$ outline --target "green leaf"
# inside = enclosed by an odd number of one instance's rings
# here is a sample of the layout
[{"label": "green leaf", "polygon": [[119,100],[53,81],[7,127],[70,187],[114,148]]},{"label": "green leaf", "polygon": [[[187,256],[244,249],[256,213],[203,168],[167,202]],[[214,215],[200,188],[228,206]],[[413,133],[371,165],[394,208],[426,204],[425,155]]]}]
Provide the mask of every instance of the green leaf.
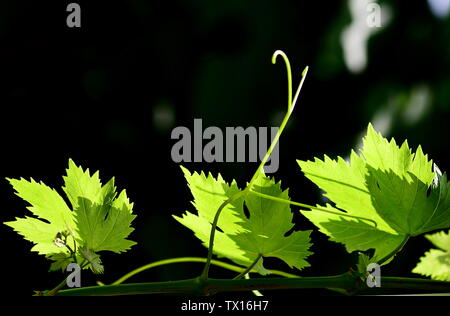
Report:
[{"label": "green leaf", "polygon": [[[259,253],[265,257],[275,257],[281,259],[292,268],[301,269],[310,266],[305,259],[313,253],[308,251],[311,244],[309,236],[311,231],[292,231],[294,225],[292,224],[293,216],[289,204],[267,199],[250,193],[245,197],[245,204],[249,211],[249,219],[245,219],[241,225],[247,232],[240,232],[231,238],[254,259]],[[288,190],[282,191],[280,182],[275,183],[274,179],[261,175],[255,181],[251,189],[260,193],[285,200],[290,200]]]},{"label": "green leaf", "polygon": [[[249,266],[260,256],[264,257],[276,257],[286,262],[289,266],[301,269],[309,265],[304,259],[310,255],[309,231],[304,231],[293,232],[285,238],[285,234],[291,231],[293,227],[292,220],[293,216],[289,206],[285,203],[266,199],[246,191],[243,196],[234,200],[223,209],[218,224],[220,230],[216,231],[214,246],[214,253],[219,256],[228,258],[240,265]],[[197,210],[197,215],[187,212],[181,217],[173,216],[176,220],[193,231],[198,239],[208,248],[212,222],[215,214],[222,203],[240,191],[234,181],[230,184],[226,183],[220,175],[216,179],[211,175],[206,176],[202,173],[191,173],[186,169],[182,167],[186,179],[194,197],[193,204]],[[289,200],[288,191],[282,191],[279,184],[273,180],[261,175],[255,182],[252,189],[271,196]],[[262,274],[267,274],[261,259],[254,269]],[[249,219],[245,214],[244,208],[248,209]]]},{"label": "green leaf", "polygon": [[103,266],[99,255],[97,254],[92,250],[85,247],[81,247],[83,248],[80,248],[79,252],[82,258],[86,260],[89,264],[89,266],[94,273],[97,274],[103,274],[104,270],[104,266]]},{"label": "green leaf", "polygon": [[125,239],[134,230],[130,225],[135,217],[132,213],[133,204],[129,202],[124,189],[116,199],[116,189],[113,178],[103,186],[100,181],[98,172],[90,176],[89,170],[84,171],[81,167],[78,167],[70,160],[65,181],[65,187],[63,188],[70,200],[73,208],[79,236],[83,241],[83,245],[95,252],[106,250],[118,253],[128,250],[135,242]]},{"label": "green leaf", "polygon": [[77,257],[84,257],[80,253],[81,249],[89,249],[90,267],[95,271],[101,271],[98,265],[100,260],[95,253],[101,251],[106,250],[118,253],[128,250],[135,242],[126,239],[133,229],[130,225],[135,216],[132,212],[133,205],[128,199],[124,189],[117,197],[113,178],[102,187],[98,172],[91,176],[88,170],[84,170],[76,165],[73,161],[69,159],[69,167],[64,178],[65,185],[63,188],[73,209],[68,207],[63,198],[54,190],[41,183],[35,181],[8,179],[18,195],[30,204],[28,208],[36,217],[15,218],[17,220],[4,223],[13,228],[26,239],[35,244],[32,250],[45,255],[51,260],[56,261],[51,265],[51,270],[64,269],[74,256],[70,254],[77,249]]},{"label": "green leaf", "polygon": [[434,234],[425,235],[426,238],[433,244],[437,247],[445,251],[450,252],[450,229],[446,234],[444,231],[438,232]]},{"label": "green leaf", "polygon": [[[194,200],[192,203],[200,215],[210,222],[212,222],[219,206],[227,199],[240,191],[235,181],[233,181],[229,186],[219,174],[216,180],[210,173],[207,177],[203,172],[199,174],[195,172],[191,174],[187,169],[182,166],[180,166],[188,183],[189,188],[193,196]],[[235,233],[242,230],[240,223],[243,221],[242,214],[239,213],[242,207],[243,199],[239,199],[226,205],[219,219],[218,226],[226,230],[230,233]]]},{"label": "green leaf", "polygon": [[73,261],[72,257],[68,254],[64,253],[53,253],[55,254],[50,254],[46,256],[46,258],[53,261],[50,267],[49,271],[60,271],[64,272],[69,264],[73,262]]},{"label": "green leaf", "polygon": [[72,212],[68,207],[63,198],[54,190],[50,188],[43,183],[37,183],[32,179],[28,181],[22,178],[20,179],[7,179],[16,191],[16,195],[20,197],[31,205],[27,209],[38,218],[28,217],[18,218],[14,221],[4,223],[11,227],[26,239],[36,244],[31,251],[36,251],[40,254],[44,254],[63,252],[68,252],[67,249],[58,247],[54,242],[57,233],[66,230],[75,231],[75,225]]},{"label": "green leaf", "polygon": [[368,273],[367,270],[368,265],[371,263],[370,257],[363,253],[359,253],[358,256],[358,261],[356,266],[357,270],[360,274],[361,275],[361,279],[364,280],[366,277]]},{"label": "green leaf", "polygon": [[412,272],[420,274],[426,276],[430,276],[432,279],[446,281],[450,281],[450,230],[446,233],[442,231],[431,235],[426,235],[426,238],[430,240],[434,245],[441,249],[431,249],[430,251],[426,252]]},{"label": "green leaf", "polygon": [[363,141],[363,148],[361,152],[367,165],[383,171],[392,171],[397,175],[406,177],[411,173],[417,177],[417,179],[429,185],[433,181],[435,174],[432,170],[432,161],[429,161],[427,155],[424,155],[420,145],[417,149],[416,153],[413,154],[406,141],[399,147],[393,137],[390,142],[389,142],[369,124],[367,134]]},{"label": "green leaf", "polygon": [[[344,244],[348,252],[359,251],[367,251],[371,249],[376,249],[372,259],[377,261],[386,257],[395,249],[401,245],[405,237],[404,235],[400,235],[386,231],[374,226],[372,223],[361,220],[313,210],[301,212],[316,225],[323,234],[330,236],[330,240],[336,242]],[[338,213],[341,211],[327,204],[325,209]]]},{"label": "green leaf", "polygon": [[335,161],[326,156],[324,160],[306,161],[298,161],[303,174],[326,192],[325,196],[334,203],[335,207],[327,206],[334,214],[317,211],[303,211],[302,213],[334,241],[343,243],[349,252],[357,250],[363,251],[375,249],[374,258],[380,260],[388,256],[399,247],[406,238],[436,229],[450,226],[450,186],[445,175],[440,179],[438,186],[432,185],[436,175],[432,168],[432,163],[419,146],[416,152],[412,152],[406,141],[399,147],[393,139],[389,142],[369,124],[367,134],[364,140],[360,155],[352,151],[348,162],[339,157]]},{"label": "green leaf", "polygon": [[[246,257],[245,251],[241,250],[231,236],[221,231],[216,231],[214,243],[214,253],[218,256],[227,258],[241,265],[246,266],[250,265],[252,261],[250,258]],[[176,220],[194,232],[195,236],[202,241],[205,247],[209,247],[209,238],[211,231],[211,222],[204,218],[200,212],[198,216],[187,211],[182,217],[173,216]],[[257,271],[263,274],[268,274],[264,268]],[[224,226],[219,227],[222,231]]]}]

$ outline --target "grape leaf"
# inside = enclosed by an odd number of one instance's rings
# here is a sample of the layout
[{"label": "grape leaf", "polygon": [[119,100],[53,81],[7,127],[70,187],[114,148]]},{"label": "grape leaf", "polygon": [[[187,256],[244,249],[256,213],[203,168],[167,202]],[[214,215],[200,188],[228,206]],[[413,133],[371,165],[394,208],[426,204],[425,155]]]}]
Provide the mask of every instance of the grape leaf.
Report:
[{"label": "grape leaf", "polygon": [[[221,257],[225,257],[241,265],[248,266],[254,262],[260,254],[263,257],[275,257],[281,259],[291,267],[301,269],[310,265],[304,260],[312,253],[308,251],[310,246],[309,239],[310,231],[297,231],[285,236],[293,227],[292,221],[293,215],[288,204],[263,198],[250,192],[230,203],[223,209],[217,226],[220,230],[215,233],[214,253]],[[207,177],[202,173],[191,173],[182,166],[184,174],[194,198],[193,204],[197,210],[198,215],[187,212],[181,217],[173,216],[176,220],[193,231],[206,247],[209,245],[209,237],[214,216],[221,203],[240,191],[235,181],[230,184],[226,183],[219,174],[216,180],[210,173]],[[289,199],[288,191],[282,191],[279,183],[262,175],[256,179],[252,189],[261,193],[284,199]],[[254,269],[261,274],[268,274],[263,265],[263,260],[259,260]],[[248,209],[249,219],[245,213],[245,208]]]},{"label": "grape leaf", "polygon": [[429,240],[439,249],[431,249],[422,257],[417,265],[412,272],[420,274],[426,276],[431,276],[432,279],[446,281],[450,281],[450,230],[446,233],[442,231],[437,233],[424,236]]},{"label": "grape leaf", "polygon": [[343,243],[349,252],[357,250],[365,251],[371,249],[375,249],[374,258],[381,260],[402,245],[403,241],[410,236],[416,236],[425,232],[450,226],[450,185],[444,174],[437,185],[433,185],[437,177],[432,168],[432,163],[419,147],[413,154],[406,141],[399,147],[393,139],[389,142],[369,124],[367,134],[364,139],[360,155],[352,151],[348,162],[339,157],[335,161],[325,155],[324,160],[306,161],[298,161],[304,175],[326,192],[325,196],[335,204],[326,206],[334,214],[317,211],[303,211],[302,213],[333,241]]},{"label": "grape leaf", "polygon": [[[193,196],[194,200],[192,203],[202,217],[204,217],[207,221],[212,222],[219,206],[227,199],[240,191],[235,181],[233,181],[230,185],[226,183],[220,174],[219,174],[216,180],[210,173],[207,177],[203,172],[199,174],[195,172],[191,174],[187,169],[182,166],[180,166],[188,183],[189,188]],[[243,230],[239,223],[243,222],[242,214],[238,213],[242,206],[243,201],[241,198],[226,205],[221,214],[218,224],[219,227],[223,226],[230,233],[236,233]]]},{"label": "grape leaf", "polygon": [[72,162],[70,162],[65,179],[65,185],[63,189],[71,202],[80,237],[83,241],[85,246],[95,252],[106,250],[118,253],[128,250],[135,242],[125,239],[133,230],[130,225],[135,217],[132,213],[133,204],[130,203],[124,189],[116,198],[116,189],[113,178],[102,187],[98,172],[90,176],[89,170],[84,171]]},{"label": "grape leaf", "polygon": [[69,254],[61,252],[59,253],[53,253],[46,256],[47,258],[48,259],[53,261],[50,267],[49,271],[56,271],[60,270],[60,271],[64,272],[69,264],[73,262],[73,257]]},{"label": "grape leaf", "polygon": [[28,181],[22,178],[20,179],[7,179],[15,190],[17,195],[32,205],[26,208],[37,218],[32,217],[18,218],[14,221],[4,223],[13,228],[27,240],[36,244],[31,251],[36,251],[40,254],[49,254],[55,252],[68,252],[67,248],[61,248],[54,244],[54,240],[58,232],[65,230],[75,231],[75,225],[72,212],[68,207],[63,198],[54,190],[50,188],[43,183],[37,183],[32,179]]},{"label": "grape leaf", "polygon": [[[309,239],[310,231],[292,231],[293,227],[292,221],[293,215],[288,204],[264,198],[250,193],[245,199],[245,204],[248,208],[250,217],[241,224],[245,231],[237,234],[232,237],[240,247],[248,253],[253,253],[254,256],[261,254],[265,257],[275,257],[281,259],[291,267],[295,267],[301,269],[310,265],[304,259],[312,253],[308,251],[310,246]],[[282,191],[280,182],[276,183],[273,178],[269,178],[265,176],[259,176],[254,183],[251,189],[260,193],[285,200],[290,200],[288,190]]]},{"label": "grape leaf", "polygon": [[[50,271],[63,269],[76,258],[89,263],[89,267],[95,272],[101,272],[100,260],[96,252],[107,250],[118,253],[128,250],[135,242],[126,239],[133,229],[130,225],[135,216],[132,212],[133,204],[129,202],[124,189],[117,197],[113,178],[103,186],[100,181],[98,172],[90,176],[89,171],[78,166],[70,159],[67,174],[64,178],[65,185],[63,189],[72,207],[71,210],[58,192],[42,183],[37,183],[32,179],[28,181],[24,179],[8,179],[16,192],[16,194],[30,204],[28,208],[35,217],[18,218],[14,221],[4,223],[35,244],[31,250],[44,255],[53,262]],[[71,252],[77,250],[76,254]]]},{"label": "grape leaf", "polygon": [[103,266],[99,255],[97,254],[92,250],[88,248],[84,247],[83,247],[79,250],[82,257],[89,262],[92,271],[96,274],[103,274],[104,270],[104,266]]},{"label": "grape leaf", "polygon": [[367,270],[368,265],[371,263],[370,257],[363,253],[359,253],[358,256],[358,261],[356,265],[356,268],[359,273],[360,273],[361,277],[362,280],[366,279],[368,273]]}]

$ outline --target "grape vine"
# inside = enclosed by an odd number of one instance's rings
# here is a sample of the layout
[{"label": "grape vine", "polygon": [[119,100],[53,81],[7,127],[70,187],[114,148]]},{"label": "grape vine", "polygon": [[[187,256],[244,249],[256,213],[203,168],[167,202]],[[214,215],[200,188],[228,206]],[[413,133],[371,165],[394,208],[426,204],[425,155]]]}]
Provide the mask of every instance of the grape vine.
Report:
[{"label": "grape vine", "polygon": [[[414,152],[405,141],[400,147],[394,139],[388,141],[369,124],[360,152],[352,151],[347,159],[339,157],[333,159],[325,155],[323,159],[316,158],[312,161],[298,161],[302,174],[325,192],[325,197],[331,202],[324,205],[310,205],[290,200],[288,189],[283,189],[280,183],[265,175],[264,167],[281,136],[294,110],[308,72],[308,66],[303,70],[299,85],[293,95],[291,66],[285,53],[278,50],[272,56],[273,65],[280,56],[286,65],[288,89],[287,110],[279,129],[264,157],[249,182],[240,188],[236,181],[226,182],[220,174],[216,176],[193,172],[181,167],[193,197],[194,212],[187,211],[181,216],[173,215],[174,219],[192,231],[208,250],[206,258],[188,257],[165,259],[137,268],[110,285],[100,283],[96,286],[66,289],[66,279],[50,291],[37,291],[37,295],[120,295],[170,293],[211,295],[219,292],[316,288],[335,289],[344,294],[356,294],[363,290],[371,291],[366,281],[373,277],[368,267],[375,265],[381,266],[390,263],[403,248],[410,238],[425,235],[437,249],[432,249],[423,256],[413,272],[433,279],[392,277],[382,276],[378,281],[384,289],[413,290],[450,293],[450,183],[447,178],[419,147]],[[137,243],[127,238],[133,230],[132,223],[136,217],[125,190],[117,192],[114,178],[102,185],[98,171],[92,174],[70,160],[62,189],[63,195],[39,181],[21,179],[8,179],[18,196],[30,204],[28,210],[34,215],[4,223],[34,244],[32,250],[52,261],[50,269],[65,271],[70,264],[75,264],[96,274],[105,273],[100,253],[108,251],[122,254]],[[299,212],[332,241],[343,244],[348,252],[359,251],[359,262],[341,275],[322,277],[302,277],[294,273],[265,268],[265,258],[272,257],[281,260],[291,269],[301,270],[311,264],[307,260],[312,257],[310,231],[293,231],[293,212]],[[205,266],[197,278],[184,280],[133,284],[123,282],[143,271],[165,265],[179,263],[201,263]],[[237,273],[232,279],[211,279],[209,271],[212,264]],[[230,260],[233,264],[213,259],[214,255]],[[258,274],[264,277],[249,278],[250,274]],[[245,215],[244,208],[248,209],[250,216]]]}]

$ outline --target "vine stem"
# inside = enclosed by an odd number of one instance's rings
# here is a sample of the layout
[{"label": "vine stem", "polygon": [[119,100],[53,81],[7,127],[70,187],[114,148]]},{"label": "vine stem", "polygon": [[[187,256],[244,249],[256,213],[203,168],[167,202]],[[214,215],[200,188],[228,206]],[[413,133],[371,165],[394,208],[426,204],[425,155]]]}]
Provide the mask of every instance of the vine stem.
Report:
[{"label": "vine stem", "polygon": [[[47,293],[46,296],[53,296],[57,295],[58,292],[66,286],[67,282],[67,278],[66,278],[54,288]],[[84,259],[83,261],[80,265],[80,270],[81,270],[89,264],[87,261],[86,263]]]},{"label": "vine stem", "polygon": [[66,286],[67,282],[67,281],[65,278],[63,281],[54,288],[47,293],[46,296],[53,296],[57,295],[58,292]]},{"label": "vine stem", "polygon": [[244,190],[237,193],[230,197],[221,204],[216,212],[211,229],[207,259],[206,263],[200,278],[204,281],[208,280],[209,270],[213,254],[215,232],[217,228],[218,221],[222,211],[225,207],[228,204],[247,194],[256,180],[277,144],[292,113],[308,71],[308,65],[303,71],[301,80],[295,95],[294,100],[292,98],[292,76],[290,63],[286,54],[280,50],[276,50],[272,57],[272,63],[275,64],[278,56],[281,56],[284,60],[287,72],[288,88],[288,102],[286,114],[279,128],[277,133],[272,141],[270,146],[260,164]]},{"label": "vine stem", "polygon": [[386,256],[377,262],[380,266],[392,258],[399,252],[400,252],[408,241],[410,237],[411,236],[407,235],[405,237],[399,246]]},{"label": "vine stem", "polygon": [[263,255],[259,254],[254,261],[254,262],[238,275],[234,278],[236,280],[241,279],[245,276],[252,271],[252,270],[262,257],[262,256]]},{"label": "vine stem", "polygon": [[[85,296],[96,295],[101,296],[124,295],[149,294],[185,294],[208,295],[212,293],[260,290],[316,289],[323,289],[328,288],[341,289],[348,293],[354,293],[358,290],[368,289],[365,284],[356,276],[350,273],[346,273],[335,276],[319,277],[289,278],[260,278],[235,280],[225,279],[213,279],[203,280],[199,278],[175,281],[131,284],[97,286],[63,290],[58,292],[57,295],[66,296]],[[450,282],[413,278],[387,277],[381,277],[382,289],[402,289],[450,293]]]},{"label": "vine stem", "polygon": [[[116,285],[121,284],[130,278],[142,272],[156,267],[161,266],[178,263],[205,263],[207,259],[200,257],[177,257],[179,258],[174,258],[162,260],[150,263],[142,266],[128,273],[117,280],[110,285]],[[211,264],[231,271],[240,273],[244,271],[245,268],[224,262],[218,260],[212,259]],[[296,278],[301,277],[296,275],[282,271],[276,270],[268,270],[270,275],[276,275],[285,277],[290,278]],[[252,272],[257,272],[255,271],[249,271]]]},{"label": "vine stem", "polygon": [[290,64],[289,60],[284,52],[277,50],[272,57],[272,63],[275,64],[276,62],[277,56],[282,56],[284,60],[287,69],[288,77],[288,109],[280,126],[277,133],[272,141],[271,145],[267,151],[258,168],[251,179],[251,180],[246,187],[251,188],[253,184],[256,180],[278,142],[280,137],[284,130],[289,120],[299,96],[302,87],[305,79],[308,72],[309,67],[307,65],[302,73],[302,77],[299,86],[298,86],[294,100],[292,100],[292,77]]},{"label": "vine stem", "polygon": [[240,191],[229,198],[222,203],[219,207],[216,213],[212,224],[209,243],[208,252],[206,263],[200,278],[206,281],[208,279],[209,271],[213,254],[213,251],[215,234],[219,218],[222,211],[227,204],[232,202],[236,200],[245,194],[247,194],[246,193],[245,189],[244,191]]}]

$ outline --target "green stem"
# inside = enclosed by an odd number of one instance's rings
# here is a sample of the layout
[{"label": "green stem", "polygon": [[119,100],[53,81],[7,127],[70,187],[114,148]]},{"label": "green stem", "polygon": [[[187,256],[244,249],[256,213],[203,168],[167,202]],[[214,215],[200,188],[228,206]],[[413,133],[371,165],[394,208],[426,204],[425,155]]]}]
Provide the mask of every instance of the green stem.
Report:
[{"label": "green stem", "polygon": [[259,254],[254,261],[254,262],[238,275],[234,278],[236,280],[241,279],[246,275],[252,271],[255,266],[259,261],[262,257],[262,256],[263,255]]},{"label": "green stem", "polygon": [[[120,284],[124,282],[130,278],[146,270],[160,266],[178,263],[205,263],[207,259],[199,257],[181,257],[177,258],[174,258],[162,260],[150,263],[140,267],[128,273],[120,278],[116,281],[111,284],[116,285]],[[218,260],[212,259],[211,264],[228,270],[240,273],[245,270],[245,268],[227,263]],[[282,271],[276,270],[268,270],[270,275],[276,275],[285,277],[290,278],[298,278],[299,276]],[[250,272],[256,272],[255,270]]]},{"label": "green stem", "polygon": [[405,237],[399,246],[386,256],[378,261],[377,263],[381,266],[383,264],[393,257],[399,252],[403,249],[404,245],[406,244],[410,237],[411,236],[407,235]]},{"label": "green stem", "polygon": [[256,191],[250,190],[248,191],[250,192],[261,197],[279,202],[283,203],[311,209],[324,212],[329,213],[340,216],[353,218],[371,222],[375,226],[373,227],[377,227],[377,223],[373,220],[363,217],[347,214],[343,212],[336,212],[329,210],[325,208],[312,206],[307,204],[297,202],[284,199],[265,194]]},{"label": "green stem", "polygon": [[[178,258],[174,258],[162,260],[150,263],[140,267],[126,274],[114,282],[113,281],[112,285],[116,285],[120,284],[124,282],[135,275],[147,270],[160,266],[178,263],[195,262],[202,262],[200,263],[206,262],[206,258],[188,257],[182,257]],[[213,260],[211,260],[211,264],[215,264],[220,266],[222,264],[224,265],[224,268],[228,269],[230,268],[225,266],[227,264],[221,262],[218,265],[213,258]]]},{"label": "green stem", "polygon": [[302,77],[295,96],[295,100],[292,100],[292,79],[290,63],[287,57],[284,52],[278,50],[273,54],[272,59],[272,63],[275,64],[277,56],[281,55],[285,62],[287,70],[288,80],[288,109],[282,122],[270,146],[261,162],[253,176],[247,186],[247,188],[251,188],[254,182],[257,178],[270,156],[273,150],[277,144],[281,135],[285,128],[294,108],[308,71],[308,67],[305,68],[302,73]]},{"label": "green stem", "polygon": [[288,87],[288,109],[290,112],[292,105],[292,73],[290,64],[289,60],[287,56],[283,51],[279,50],[276,50],[272,56],[272,64],[276,64],[277,57],[280,56],[284,59],[286,68]]},{"label": "green stem", "polygon": [[[320,289],[332,288],[345,290],[350,293],[354,293],[358,289],[364,289],[371,290],[355,276],[349,273],[345,273],[340,275],[324,277],[282,278],[265,278],[233,280],[225,279],[209,279],[205,281],[200,278],[176,281],[147,283],[97,286],[63,290],[57,293],[58,295],[71,296],[100,295],[98,296],[119,295],[152,294],[200,294],[207,295],[212,293],[261,290]],[[385,277],[381,277],[381,287],[387,289],[409,289],[423,291],[442,292],[446,292],[450,293],[450,282],[412,278]]]},{"label": "green stem", "polygon": [[53,289],[49,291],[46,295],[47,296],[55,296],[60,290],[66,286],[67,282],[66,277],[64,280]]},{"label": "green stem", "polygon": [[74,262],[78,264],[77,255],[76,257],[77,250],[77,246],[76,241],[73,235],[71,235],[74,243],[74,252],[73,259],[74,257]]},{"label": "green stem", "polygon": [[288,110],[279,128],[277,133],[272,141],[270,146],[256,171],[244,190],[237,193],[226,200],[221,204],[216,213],[212,224],[209,243],[207,260],[201,276],[202,280],[208,280],[209,270],[213,254],[215,232],[217,227],[218,220],[222,211],[226,205],[239,198],[246,195],[256,180],[278,142],[280,137],[283,132],[286,125],[294,108],[308,71],[308,67],[306,67],[302,73],[302,77],[295,96],[295,100],[292,100],[292,76],[290,63],[285,53],[279,50],[276,50],[272,57],[272,63],[275,64],[278,56],[282,56],[286,65],[288,80]]},{"label": "green stem", "polygon": [[197,294],[198,284],[200,283],[199,279],[191,279],[187,280],[174,281],[162,282],[143,283],[135,284],[129,284],[109,285],[78,288],[70,289],[61,291],[57,294],[60,296],[110,296],[125,295],[148,294],[160,294],[164,293],[181,294]]},{"label": "green stem", "polygon": [[[49,291],[46,295],[47,296],[55,296],[60,290],[66,286],[67,282],[67,278],[64,279],[64,280],[53,289]],[[86,264],[84,260],[80,266],[80,270],[82,270],[88,263],[89,265],[88,261]],[[84,265],[82,264],[85,263]]]},{"label": "green stem", "polygon": [[245,189],[244,191],[240,191],[230,197],[221,204],[216,213],[212,224],[209,243],[207,260],[203,271],[201,275],[202,280],[206,280],[208,279],[209,271],[213,254],[213,251],[215,234],[219,218],[222,211],[227,204],[232,202],[239,198],[246,193]]}]

